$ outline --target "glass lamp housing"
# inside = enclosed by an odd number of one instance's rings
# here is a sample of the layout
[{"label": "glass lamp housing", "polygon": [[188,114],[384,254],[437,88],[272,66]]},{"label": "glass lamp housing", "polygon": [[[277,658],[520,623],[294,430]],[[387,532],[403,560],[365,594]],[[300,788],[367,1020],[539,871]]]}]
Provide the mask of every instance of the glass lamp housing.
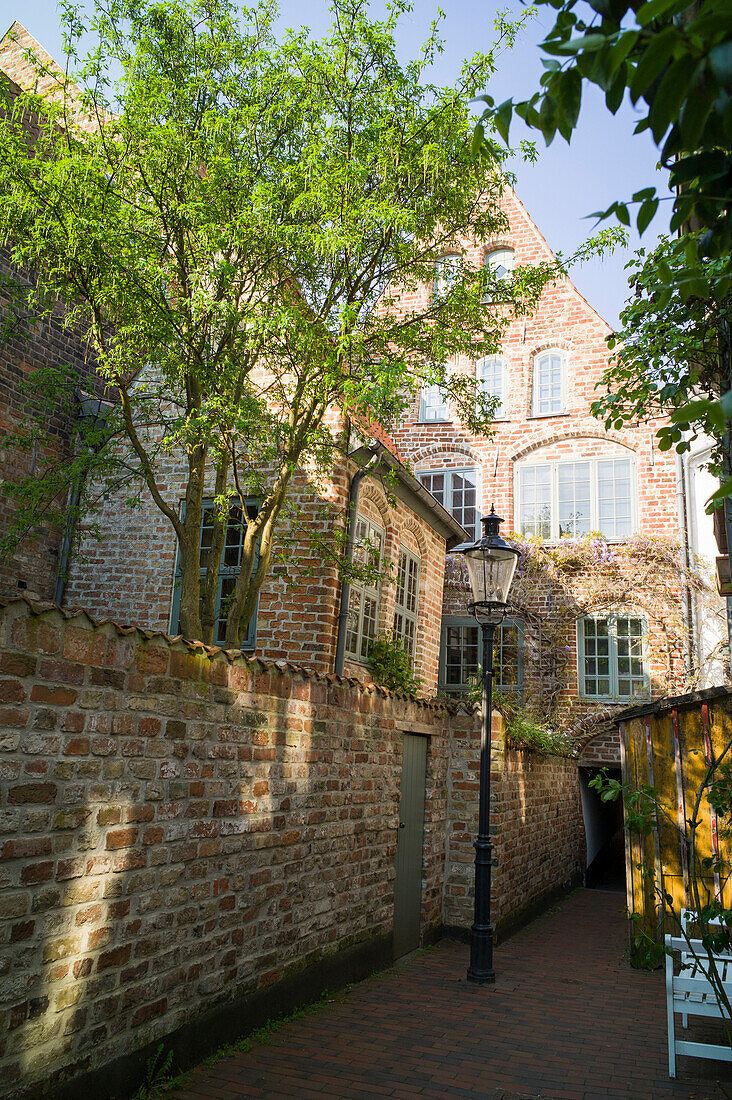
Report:
[{"label": "glass lamp housing", "polygon": [[466,561],[473,599],[468,608],[477,620],[483,622],[500,622],[506,614],[509,593],[520,554],[518,550],[508,545],[498,534],[499,526],[503,521],[492,507],[490,515],[482,517],[483,536],[473,543],[464,543],[454,548],[452,552],[461,554]]}]

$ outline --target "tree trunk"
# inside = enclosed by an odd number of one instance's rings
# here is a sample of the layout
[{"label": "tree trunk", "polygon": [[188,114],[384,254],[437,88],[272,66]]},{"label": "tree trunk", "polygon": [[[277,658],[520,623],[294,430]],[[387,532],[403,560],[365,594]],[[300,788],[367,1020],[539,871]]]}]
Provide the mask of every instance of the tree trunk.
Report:
[{"label": "tree trunk", "polygon": [[[216,619],[216,596],[219,571],[225,544],[229,510],[227,506],[223,514],[214,509],[212,543],[208,553],[205,575],[201,583],[201,595],[200,602],[201,612],[202,640],[207,644],[213,644]],[[216,473],[215,492],[216,499],[222,497],[226,493],[229,466],[228,455],[223,451],[219,457]]]},{"label": "tree trunk", "polygon": [[189,476],[185,500],[185,515],[183,519],[183,535],[179,542],[181,577],[180,622],[181,632],[186,639],[203,641],[200,604],[201,582],[200,555],[199,551],[206,450],[204,446],[197,446],[188,453]]}]

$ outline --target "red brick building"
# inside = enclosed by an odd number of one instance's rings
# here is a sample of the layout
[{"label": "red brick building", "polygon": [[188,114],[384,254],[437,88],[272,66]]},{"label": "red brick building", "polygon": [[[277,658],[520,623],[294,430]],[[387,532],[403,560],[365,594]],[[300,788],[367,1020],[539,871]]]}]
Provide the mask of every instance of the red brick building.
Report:
[{"label": "red brick building", "polygon": [[[512,322],[499,354],[476,362],[459,358],[447,370],[476,376],[478,385],[501,401],[491,437],[472,435],[454,416],[450,404],[436,385],[416,393],[410,414],[392,431],[397,445],[419,479],[471,531],[492,504],[505,520],[503,534],[515,532],[526,552],[513,589],[513,615],[504,624],[498,657],[503,686],[516,689],[548,715],[559,713],[575,727],[588,716],[618,704],[680,688],[694,662],[691,633],[683,615],[685,576],[678,551],[664,540],[680,538],[675,455],[658,451],[653,422],[618,431],[608,431],[589,411],[607,362],[609,327],[566,277],[546,290],[533,317]],[[499,278],[511,279],[513,269],[554,260],[550,248],[515,195],[508,190],[503,205],[511,227],[502,238],[484,242],[456,241],[453,252],[438,262],[436,281],[449,279],[455,264],[490,265]],[[477,628],[465,610],[468,599],[457,562],[449,560],[443,610],[440,688],[453,694],[464,691],[477,665]],[[417,295],[432,295],[436,287],[426,286]]]},{"label": "red brick building", "polygon": [[[16,484],[29,476],[40,481],[74,453],[76,419],[89,409],[84,391],[95,390],[95,362],[82,333],[65,327],[61,310],[41,318],[29,311],[23,297],[31,285],[31,276],[12,265],[6,250],[0,250],[0,313],[4,322],[0,347],[0,438],[7,444],[0,449],[0,483]],[[57,589],[64,531],[63,525],[45,520],[24,538],[16,550],[0,553],[0,595],[11,597],[23,593],[36,598],[54,599]],[[16,22],[0,42],[0,66],[6,97],[0,108],[6,111],[33,74],[24,51],[33,48],[44,65],[54,65],[52,60],[23,28]],[[27,383],[40,368],[61,369],[72,380],[64,402],[57,402],[51,414]],[[30,424],[41,409],[45,430],[25,446],[7,446],[9,436]],[[12,495],[0,491],[0,537],[6,535],[17,510]],[[65,487],[58,497],[52,493],[47,500],[47,516],[64,507],[67,495]],[[36,131],[34,119],[29,115],[25,120],[29,143],[33,142]]]}]

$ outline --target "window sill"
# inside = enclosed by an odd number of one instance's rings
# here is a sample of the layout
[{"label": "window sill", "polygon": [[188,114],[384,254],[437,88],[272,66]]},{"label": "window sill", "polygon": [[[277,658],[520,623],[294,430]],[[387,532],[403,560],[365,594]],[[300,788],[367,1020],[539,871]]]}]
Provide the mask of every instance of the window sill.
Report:
[{"label": "window sill", "polygon": [[434,426],[441,425],[452,426],[455,422],[452,420],[418,420],[414,421],[416,426]]},{"label": "window sill", "polygon": [[555,418],[566,417],[570,417],[572,414],[568,411],[564,411],[560,412],[540,413],[529,413],[526,420]]},{"label": "window sill", "polygon": [[625,708],[632,706],[641,706],[647,704],[651,699],[651,695],[629,697],[591,696],[587,696],[579,691],[578,697],[580,701],[590,703],[621,706]]}]

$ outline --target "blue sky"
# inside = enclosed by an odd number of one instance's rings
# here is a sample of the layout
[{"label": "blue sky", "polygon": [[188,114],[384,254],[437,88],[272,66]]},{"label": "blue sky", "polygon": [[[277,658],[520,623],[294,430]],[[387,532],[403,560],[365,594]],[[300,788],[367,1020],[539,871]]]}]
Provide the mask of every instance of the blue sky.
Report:
[{"label": "blue sky", "polygon": [[[511,140],[526,136],[536,139],[540,157],[535,165],[517,164],[517,193],[553,249],[569,254],[591,233],[594,222],[584,216],[609,205],[615,198],[629,198],[633,192],[654,182],[661,194],[665,193],[664,178],[656,170],[657,152],[648,134],[632,135],[636,115],[627,101],[614,118],[607,112],[601,95],[593,89],[587,89],[579,127],[570,146],[559,138],[546,150],[539,135],[525,135],[517,128]],[[430,77],[435,83],[448,84],[455,80],[463,59],[493,43],[495,5],[477,0],[441,0],[447,15],[441,28],[445,46]],[[502,53],[498,71],[487,91],[499,102],[508,97],[524,98],[537,88],[542,69],[537,45],[551,25],[550,11],[534,19],[512,52]],[[573,278],[580,291],[610,324],[615,325],[627,293],[627,276],[623,268],[639,241],[633,237],[628,250],[574,269]],[[22,5],[0,0],[0,34],[17,18],[56,59],[62,56],[56,0],[24,0]],[[403,58],[416,55],[438,6],[433,0],[414,0],[413,12],[404,17],[398,36]],[[329,26],[328,0],[280,0],[282,26],[307,25],[318,36]],[[650,248],[664,225],[663,212],[645,233],[642,245]],[[374,14],[384,11],[382,3],[374,3]],[[515,0],[513,11],[522,10]]]}]

